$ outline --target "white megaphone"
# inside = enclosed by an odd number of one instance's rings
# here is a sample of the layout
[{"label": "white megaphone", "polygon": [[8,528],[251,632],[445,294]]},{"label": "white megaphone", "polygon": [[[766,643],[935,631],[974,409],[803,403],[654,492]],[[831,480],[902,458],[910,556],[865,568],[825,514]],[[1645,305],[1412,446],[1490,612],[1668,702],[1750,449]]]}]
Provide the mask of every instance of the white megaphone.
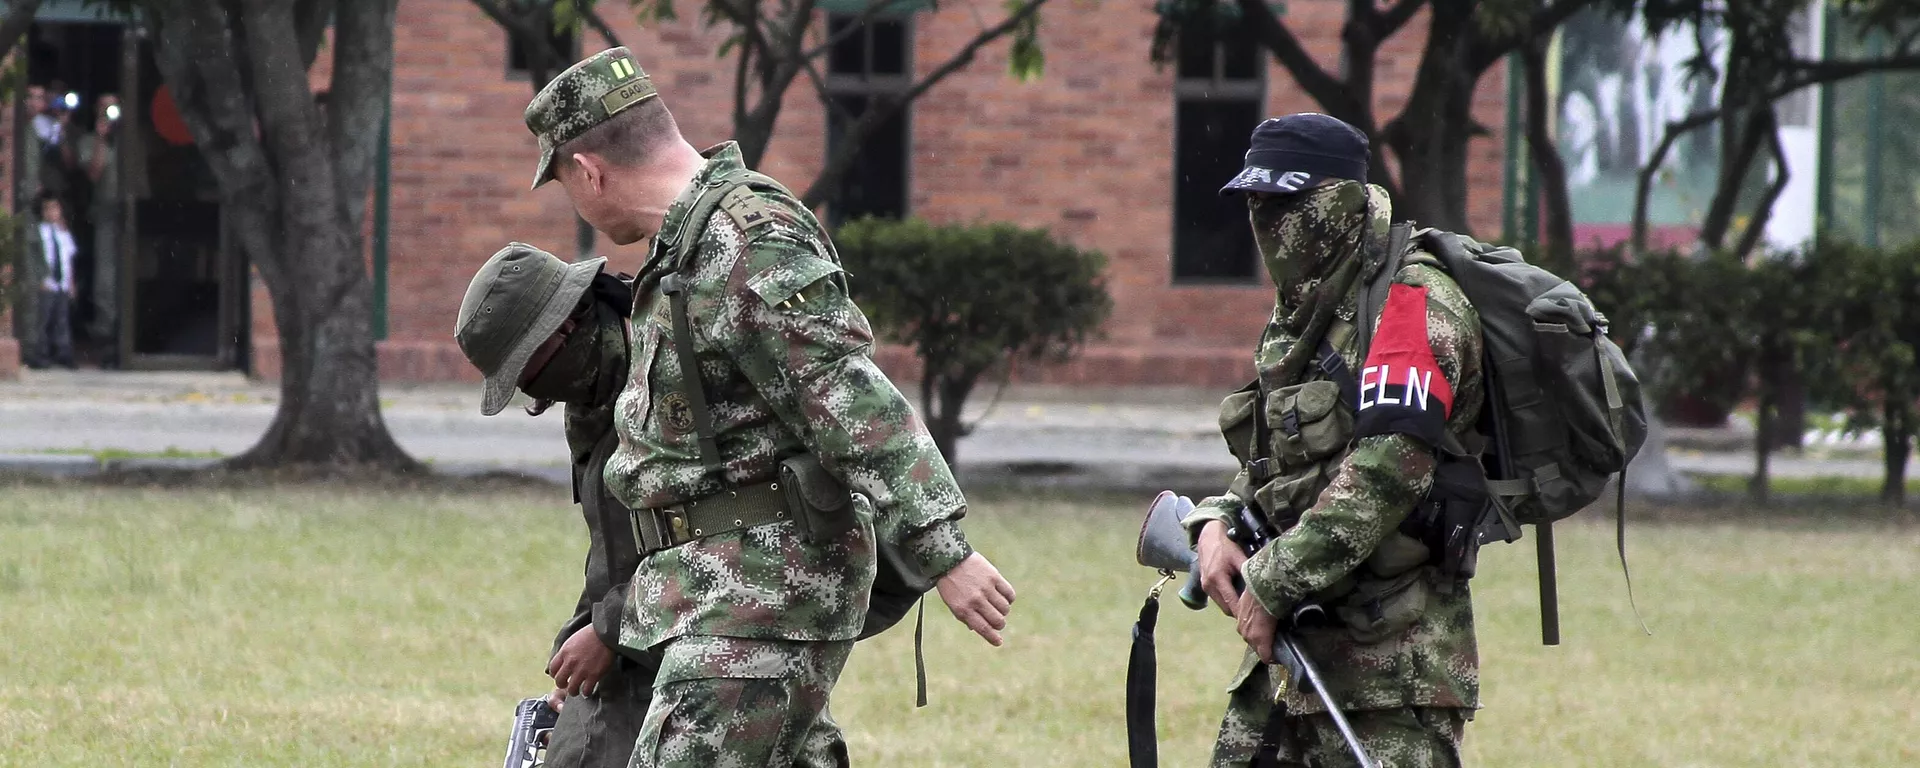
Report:
[{"label": "white megaphone", "polygon": [[1163,491],[1156,497],[1143,523],[1136,551],[1136,559],[1140,565],[1166,572],[1186,572],[1189,576],[1179,592],[1179,598],[1188,608],[1197,610],[1205,607],[1209,599],[1201,587],[1196,567],[1197,555],[1189,545],[1187,533],[1180,523],[1195,507],[1187,497],[1177,495],[1170,491]]}]

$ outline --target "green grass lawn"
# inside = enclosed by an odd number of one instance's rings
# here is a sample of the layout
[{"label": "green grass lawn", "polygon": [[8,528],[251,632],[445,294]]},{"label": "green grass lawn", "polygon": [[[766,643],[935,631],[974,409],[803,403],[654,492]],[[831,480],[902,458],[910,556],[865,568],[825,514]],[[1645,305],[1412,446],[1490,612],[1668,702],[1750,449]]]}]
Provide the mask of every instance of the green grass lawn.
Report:
[{"label": "green grass lawn", "polygon": [[[472,494],[301,489],[173,491],[0,485],[0,766],[480,766],[499,760],[513,702],[546,690],[543,654],[577,594],[585,531],[562,490]],[[1644,637],[1628,608],[1605,517],[1559,526],[1564,645],[1540,645],[1531,542],[1486,550],[1476,585],[1486,706],[1467,734],[1474,766],[1897,766],[1920,758],[1920,526],[1870,523],[1660,524],[1633,528],[1629,546],[1641,608],[1656,634]],[[1013,580],[1020,594],[1005,648],[990,649],[933,604],[927,632],[931,706],[914,710],[910,623],[858,647],[833,701],[860,766],[1113,766],[1125,764],[1122,694],[1129,626],[1154,575],[1130,562],[1143,499],[1025,502],[997,494],[978,498],[969,535]],[[1240,646],[1225,616],[1187,611],[1169,596],[1162,613],[1159,715],[1164,766],[1202,765]]]}]

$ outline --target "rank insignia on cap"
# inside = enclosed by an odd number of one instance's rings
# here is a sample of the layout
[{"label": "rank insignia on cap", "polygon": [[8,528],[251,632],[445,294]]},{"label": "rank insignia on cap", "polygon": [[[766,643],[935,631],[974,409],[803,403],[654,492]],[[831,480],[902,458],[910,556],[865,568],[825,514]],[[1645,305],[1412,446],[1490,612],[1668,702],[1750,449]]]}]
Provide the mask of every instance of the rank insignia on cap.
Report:
[{"label": "rank insignia on cap", "polygon": [[620,58],[614,59],[610,62],[610,67],[614,75],[621,80],[629,79],[635,76],[636,72],[636,68],[629,59]]}]

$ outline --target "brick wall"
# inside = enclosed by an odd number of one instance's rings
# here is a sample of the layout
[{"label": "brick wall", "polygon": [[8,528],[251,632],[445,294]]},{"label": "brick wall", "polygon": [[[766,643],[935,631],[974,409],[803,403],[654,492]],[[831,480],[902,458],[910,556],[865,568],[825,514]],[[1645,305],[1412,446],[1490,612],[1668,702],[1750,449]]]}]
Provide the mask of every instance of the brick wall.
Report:
[{"label": "brick wall", "polygon": [[[1231,385],[1246,377],[1249,351],[1272,309],[1269,285],[1191,287],[1171,285],[1173,122],[1173,68],[1158,70],[1147,59],[1153,16],[1146,6],[1059,0],[1043,14],[1046,75],[1038,82],[1019,84],[1005,74],[1006,42],[985,48],[971,67],[950,77],[914,105],[911,211],[934,221],[1000,220],[1047,227],[1078,245],[1106,253],[1115,312],[1103,338],[1068,365],[1022,372],[1022,379],[1058,383]],[[464,0],[406,0],[401,3],[395,87],[389,339],[381,349],[382,376],[393,380],[476,379],[451,344],[451,328],[467,281],[478,264],[512,238],[571,257],[575,234],[570,208],[558,187],[528,191],[535,149],[520,120],[532,88],[506,76],[504,35]],[[712,54],[722,35],[688,20],[641,30],[627,18],[610,18],[621,40],[636,51],[691,140],[699,146],[720,142],[730,133],[731,68]],[[763,169],[799,189],[818,169],[825,143],[825,118],[811,88],[802,80],[790,92]],[[1380,56],[1377,108],[1383,120],[1403,106],[1426,34],[1422,17],[1397,36]],[[920,17],[915,28],[915,68],[923,73],[957,52],[979,27],[972,15],[954,10]],[[1308,49],[1324,62],[1337,62],[1344,5],[1336,0],[1307,0],[1289,5]],[[1317,109],[1281,69],[1270,68],[1268,115]],[[1497,131],[1504,126],[1504,71],[1485,77],[1475,107],[1477,119]],[[1478,229],[1498,229],[1502,191],[1496,183],[1472,190],[1471,214]],[[1497,134],[1475,143],[1472,170],[1476,178],[1499,180],[1503,139]],[[602,240],[599,247],[617,269],[633,271],[641,261],[639,248],[615,248]],[[881,359],[889,371],[910,379],[917,369],[901,350],[889,350]],[[595,35],[585,49],[602,47]]]},{"label": "brick wall", "polygon": [[[1115,311],[1104,335],[1071,364],[1020,373],[1023,380],[1059,383],[1233,385],[1247,377],[1251,349],[1272,308],[1272,292],[1264,280],[1243,286],[1176,286],[1171,283],[1174,121],[1173,68],[1156,69],[1147,58],[1154,17],[1145,4],[1055,0],[1042,15],[1045,77],[1023,85],[1006,75],[1006,42],[986,47],[969,68],[951,76],[913,106],[910,211],[933,221],[1001,220],[1048,228],[1077,245],[1106,253]],[[536,149],[521,120],[532,90],[524,77],[508,76],[506,36],[467,0],[402,0],[399,9],[392,127],[388,339],[379,346],[381,376],[389,381],[478,380],[450,339],[465,284],[481,263],[510,239],[531,243],[571,259],[575,251],[573,212],[558,185],[529,191]],[[724,31],[703,28],[690,11],[683,20],[641,29],[624,13],[607,14],[617,33],[653,77],[689,139],[702,148],[730,136],[731,65],[713,55]],[[804,78],[791,89],[763,170],[800,189],[812,180],[825,152],[825,117]],[[1472,190],[1470,213],[1478,230],[1499,229],[1504,72],[1497,69],[1483,79],[1475,107],[1476,119],[1496,132],[1473,146],[1473,178],[1493,180]],[[1423,16],[1397,35],[1379,56],[1377,110],[1383,122],[1404,104],[1426,35]],[[914,69],[924,73],[953,55],[980,27],[972,13],[956,8],[916,19]],[[1322,62],[1337,63],[1345,4],[1337,0],[1298,0],[1288,6],[1305,46]],[[256,272],[251,285],[253,373],[270,379],[278,374],[278,352],[270,306]],[[1318,109],[1280,68],[1269,64],[1267,115]],[[637,271],[643,250],[598,241],[616,270]],[[887,350],[881,363],[907,380],[918,370],[901,350]],[[316,87],[326,86],[325,61],[312,73]],[[596,34],[584,43],[589,52],[604,45]]]}]

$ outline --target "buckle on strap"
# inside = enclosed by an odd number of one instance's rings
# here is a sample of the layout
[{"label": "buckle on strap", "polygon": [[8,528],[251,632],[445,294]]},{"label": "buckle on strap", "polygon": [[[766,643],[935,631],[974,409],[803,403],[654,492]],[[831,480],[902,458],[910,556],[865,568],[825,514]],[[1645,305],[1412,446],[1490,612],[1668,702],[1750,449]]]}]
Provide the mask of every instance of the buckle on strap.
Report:
[{"label": "buckle on strap", "polygon": [[732,489],[671,506],[632,510],[632,523],[638,548],[643,556],[710,536],[789,520],[794,513],[789,509],[784,493],[776,481]]}]

